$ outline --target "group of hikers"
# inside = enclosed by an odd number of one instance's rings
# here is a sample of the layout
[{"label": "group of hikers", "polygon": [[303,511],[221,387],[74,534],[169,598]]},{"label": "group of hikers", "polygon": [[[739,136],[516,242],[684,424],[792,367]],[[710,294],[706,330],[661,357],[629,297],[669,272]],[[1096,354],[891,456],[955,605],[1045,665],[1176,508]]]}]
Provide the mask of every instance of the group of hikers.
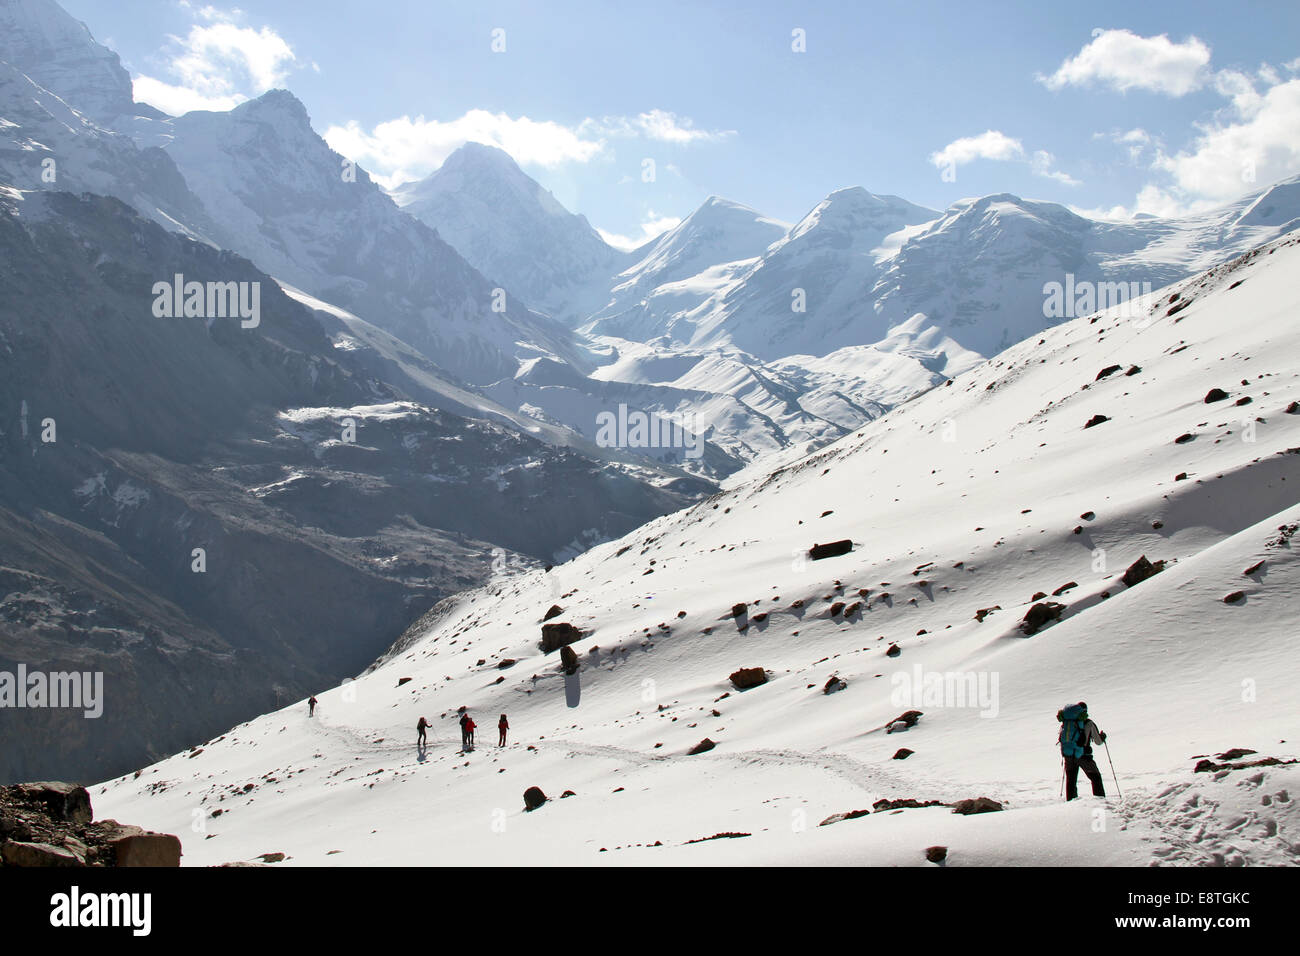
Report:
[{"label": "group of hikers", "polygon": [[[1063,762],[1063,783],[1066,802],[1078,798],[1078,774],[1081,769],[1091,783],[1094,796],[1102,797],[1106,796],[1102,775],[1093,757],[1092,743],[1106,744],[1107,736],[1089,716],[1086,701],[1063,707],[1057,714],[1057,719],[1061,724],[1058,740]],[[462,710],[459,720],[462,737],[462,752],[472,751],[474,747],[474,733],[477,726],[467,710]],[[421,715],[417,724],[417,747],[424,748],[427,742],[426,733],[430,723]],[[498,722],[499,737],[498,746],[505,746],[509,726],[507,715],[502,713]],[[308,700],[309,716],[313,716],[318,700],[313,696]]]},{"label": "group of hikers", "polygon": [[[468,711],[462,711],[459,720],[462,739],[462,751],[467,752],[474,749],[474,735],[477,725],[470,715]],[[430,725],[425,717],[421,716],[417,724],[417,747],[424,748],[427,742],[426,732]],[[498,722],[499,737],[498,746],[505,746],[509,726],[507,715],[502,713]]]}]

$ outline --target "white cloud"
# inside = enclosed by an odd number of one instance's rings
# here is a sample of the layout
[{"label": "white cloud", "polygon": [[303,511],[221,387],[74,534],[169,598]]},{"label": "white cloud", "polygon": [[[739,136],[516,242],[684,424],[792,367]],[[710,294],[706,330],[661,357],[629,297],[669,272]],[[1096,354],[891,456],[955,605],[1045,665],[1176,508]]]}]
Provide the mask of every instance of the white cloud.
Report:
[{"label": "white cloud", "polygon": [[406,116],[380,123],[368,132],[354,121],[328,127],[323,136],[334,150],[373,171],[373,178],[388,188],[423,177],[442,164],[448,155],[467,142],[478,142],[499,147],[520,163],[551,168],[567,162],[586,162],[601,152],[604,141],[586,138],[577,130],[552,121],[542,121],[483,110],[470,110],[458,119],[442,121]]},{"label": "white cloud", "polygon": [[1062,171],[1052,169],[1056,159],[1049,151],[1039,150],[1032,155],[1030,162],[1031,171],[1036,175],[1054,180],[1068,186],[1079,186],[1081,182]]},{"label": "white cloud", "polygon": [[634,137],[681,144],[718,140],[732,133],[697,130],[690,120],[656,108],[633,117],[588,118],[572,126],[552,121],[472,109],[459,118],[445,121],[405,116],[379,123],[368,131],[355,121],[329,127],[323,136],[334,150],[364,165],[386,189],[428,175],[462,144],[473,141],[496,146],[510,154],[519,164],[552,168],[568,162],[585,163],[605,152],[607,138]]},{"label": "white cloud", "polygon": [[194,109],[226,110],[251,97],[283,84],[289,70],[297,60],[292,48],[274,29],[265,26],[256,29],[234,23],[239,11],[227,13],[207,5],[196,12],[207,24],[193,24],[185,38],[170,35],[165,67],[168,80],[140,73],[134,80],[135,98],[174,115]]},{"label": "white cloud", "polygon": [[1251,85],[1248,90],[1238,82],[1242,75],[1237,74],[1219,90],[1232,101],[1228,110],[1211,121],[1200,125],[1198,134],[1189,147],[1173,155],[1158,154],[1152,167],[1171,176],[1173,193],[1184,197],[1228,201],[1264,185],[1295,174],[1300,168],[1300,78],[1274,85],[1261,94]]},{"label": "white cloud", "polygon": [[633,117],[605,117],[599,120],[584,120],[583,128],[601,135],[616,136],[639,136],[652,140],[682,145],[698,142],[714,142],[735,134],[734,130],[715,131],[696,129],[692,120],[661,109],[653,109]]},{"label": "white cloud", "polygon": [[937,167],[942,168],[964,164],[976,159],[1009,160],[1021,158],[1024,154],[1023,146],[1019,140],[1009,137],[999,131],[988,130],[977,136],[960,138],[951,142],[941,150],[931,154],[930,162]]},{"label": "white cloud", "polygon": [[606,242],[618,249],[625,251],[630,251],[674,228],[682,222],[681,217],[662,216],[649,209],[647,217],[640,225],[640,234],[636,236],[629,236],[597,228],[597,231]]},{"label": "white cloud", "polygon": [[960,138],[949,143],[943,149],[930,154],[930,163],[941,169],[952,169],[977,159],[998,161],[1027,162],[1033,174],[1071,186],[1079,185],[1079,181],[1061,171],[1053,169],[1056,158],[1047,150],[1038,150],[1026,158],[1026,152],[1021,141],[996,130],[988,130],[976,136]]},{"label": "white cloud", "polygon": [[1051,76],[1038,76],[1039,81],[1054,90],[1069,86],[1105,85],[1120,92],[1136,89],[1180,97],[1200,88],[1208,79],[1206,71],[1211,55],[1210,47],[1194,36],[1181,43],[1171,41],[1166,34],[1144,38],[1125,29],[1096,31],[1092,41],[1085,45],[1076,56],[1066,59]]}]

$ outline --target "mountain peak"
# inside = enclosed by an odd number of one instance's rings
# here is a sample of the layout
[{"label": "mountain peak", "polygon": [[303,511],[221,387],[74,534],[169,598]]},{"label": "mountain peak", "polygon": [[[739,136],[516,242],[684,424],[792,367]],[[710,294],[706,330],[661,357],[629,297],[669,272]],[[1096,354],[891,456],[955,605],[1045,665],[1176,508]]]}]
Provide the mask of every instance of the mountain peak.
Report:
[{"label": "mountain peak", "polygon": [[295,122],[304,123],[310,126],[310,118],[305,106],[293,93],[286,89],[272,89],[253,99],[240,104],[231,111],[232,115],[259,117],[278,116],[291,118]]}]

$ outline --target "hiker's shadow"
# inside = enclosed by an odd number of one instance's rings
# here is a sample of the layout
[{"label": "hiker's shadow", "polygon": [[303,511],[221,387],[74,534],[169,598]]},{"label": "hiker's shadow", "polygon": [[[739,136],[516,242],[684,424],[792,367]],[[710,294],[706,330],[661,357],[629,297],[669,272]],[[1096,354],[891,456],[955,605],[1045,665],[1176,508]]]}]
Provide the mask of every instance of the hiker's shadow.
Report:
[{"label": "hiker's shadow", "polygon": [[572,673],[568,673],[564,674],[565,686],[566,705],[570,708],[575,708],[579,706],[581,697],[581,691],[580,674],[577,670]]},{"label": "hiker's shadow", "polygon": [[427,746],[423,744],[417,744],[417,762],[422,763],[427,762],[428,755]]}]

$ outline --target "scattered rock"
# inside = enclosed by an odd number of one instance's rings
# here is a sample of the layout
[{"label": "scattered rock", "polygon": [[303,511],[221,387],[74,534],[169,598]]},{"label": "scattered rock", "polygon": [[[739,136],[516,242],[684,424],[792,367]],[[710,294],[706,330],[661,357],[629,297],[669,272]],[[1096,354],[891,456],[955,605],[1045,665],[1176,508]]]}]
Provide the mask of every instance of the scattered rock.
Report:
[{"label": "scattered rock", "polygon": [[1034,604],[1029,610],[1018,626],[1021,631],[1027,636],[1034,635],[1049,623],[1059,620],[1065,608],[1063,604],[1049,601]]},{"label": "scattered rock", "polygon": [[914,798],[902,798],[900,799],[882,799],[873,803],[873,812],[884,812],[905,809],[915,809],[936,806],[948,806],[943,801],[935,800],[919,801]]},{"label": "scattered rock", "polygon": [[1101,414],[1096,414],[1090,418],[1084,426],[1085,430],[1110,420],[1109,417]]},{"label": "scattered rock", "polygon": [[923,712],[916,710],[910,710],[905,712],[887,724],[886,729],[887,734],[904,731],[916,725]]},{"label": "scattered rock", "polygon": [[967,815],[989,812],[996,812],[1004,809],[1002,804],[989,798],[981,796],[976,798],[969,798],[958,801],[952,805],[953,813]]},{"label": "scattered rock", "polygon": [[832,604],[829,612],[831,617],[836,617],[840,615],[846,606],[845,602],[836,602]]},{"label": "scattered rock", "polygon": [[1231,604],[1238,603],[1244,600],[1246,596],[1245,592],[1241,590],[1237,590],[1228,594],[1222,599],[1224,604]]},{"label": "scattered rock", "polygon": [[524,793],[524,800],[527,811],[532,811],[542,806],[548,799],[542,790],[539,787],[533,786],[527,789]]},{"label": "scattered rock", "polygon": [[1107,377],[1112,374],[1121,370],[1122,366],[1118,365],[1110,365],[1099,372],[1094,380],[1095,381],[1099,381]]},{"label": "scattered rock", "polygon": [[716,747],[716,743],[706,737],[688,751],[688,755],[695,755],[709,751]]},{"label": "scattered rock", "polygon": [[997,610],[1001,610],[1000,606],[994,605],[994,606],[977,610],[975,614],[975,619],[977,622],[981,622],[991,613]]},{"label": "scattered rock", "polygon": [[548,621],[558,616],[563,613],[563,609],[558,605],[553,605],[544,613],[543,622]]},{"label": "scattered rock", "polygon": [[1070,581],[1053,591],[1053,596],[1059,596],[1071,589],[1078,587],[1077,581]]},{"label": "scattered rock", "polygon": [[836,675],[832,675],[827,681],[823,687],[823,694],[829,694],[844,690],[847,686],[847,682],[840,678]]},{"label": "scattered rock", "polygon": [[1211,389],[1206,395],[1203,401],[1205,404],[1209,404],[1227,399],[1229,397],[1227,393],[1221,389],[1216,387]]},{"label": "scattered rock", "polygon": [[1122,581],[1126,586],[1131,588],[1155,575],[1163,570],[1165,566],[1164,560],[1152,562],[1143,555],[1129,566],[1122,577]]},{"label": "scattered rock", "polygon": [[731,616],[734,618],[740,618],[746,615],[748,611],[748,605],[744,603],[735,603],[731,609]]},{"label": "scattered rock", "polygon": [[897,750],[891,759],[898,760],[905,760],[915,752],[913,750],[904,747]]},{"label": "scattered rock", "polygon": [[886,651],[886,656],[891,657],[897,657],[901,655],[901,650],[897,644],[898,643],[891,643]]},{"label": "scattered rock", "polygon": [[1243,573],[1244,576],[1250,576],[1255,574],[1260,571],[1266,562],[1262,560],[1247,568]]},{"label": "scattered rock", "polygon": [[928,847],[924,851],[926,859],[931,863],[940,864],[946,860],[948,848],[944,846],[937,845]]},{"label": "scattered rock", "polygon": [[573,675],[579,670],[580,664],[578,656],[574,651],[571,646],[566,645],[561,648],[560,654],[562,669],[566,675]]}]

